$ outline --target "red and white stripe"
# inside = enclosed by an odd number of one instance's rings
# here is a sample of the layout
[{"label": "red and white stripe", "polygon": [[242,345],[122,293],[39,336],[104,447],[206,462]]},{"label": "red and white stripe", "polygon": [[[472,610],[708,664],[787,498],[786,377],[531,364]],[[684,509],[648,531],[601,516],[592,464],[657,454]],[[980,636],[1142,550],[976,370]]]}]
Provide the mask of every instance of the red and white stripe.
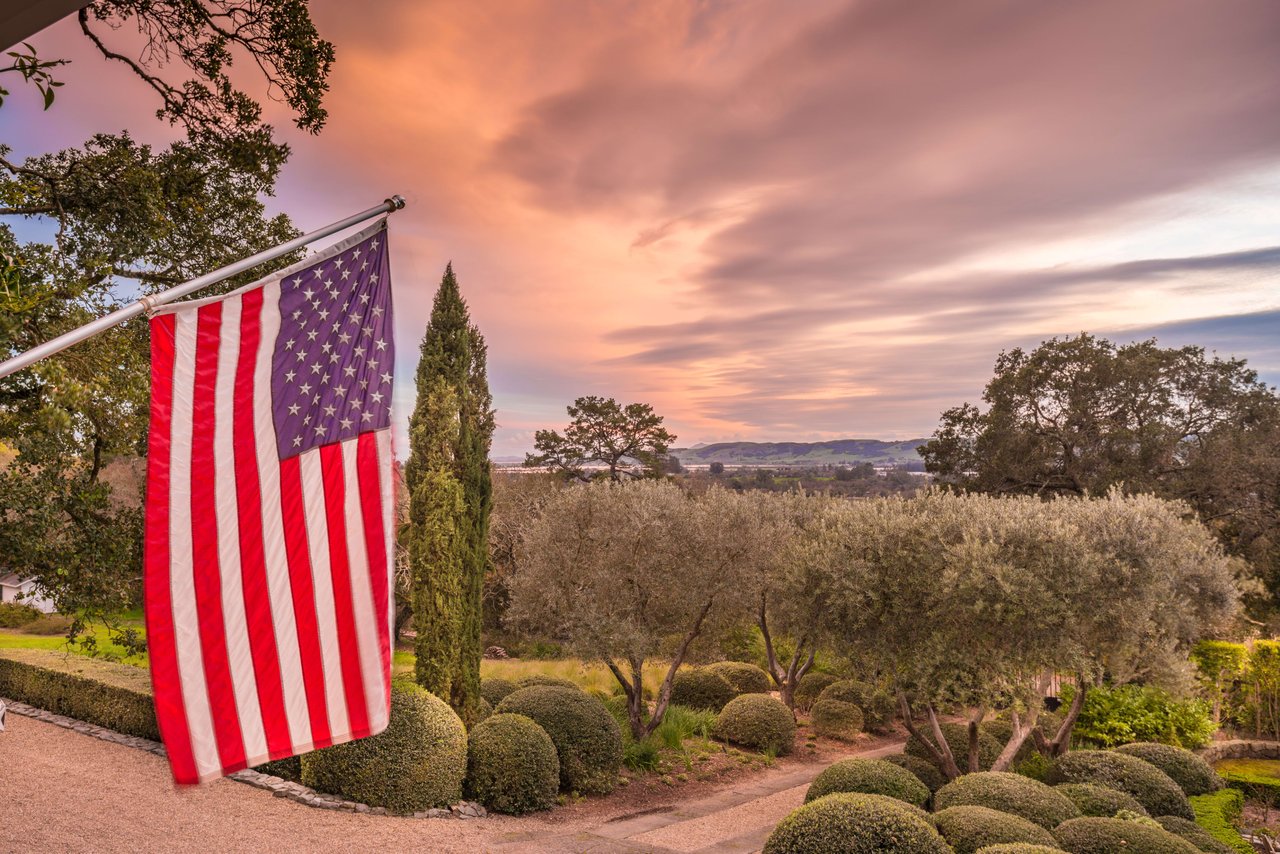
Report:
[{"label": "red and white stripe", "polygon": [[220,298],[173,306],[152,317],[152,395],[145,537],[145,605],[157,719],[177,783],[200,783],[246,767],[381,732],[388,720],[393,616],[391,452],[389,428],[279,460],[271,406],[271,361],[279,326],[279,278]]}]

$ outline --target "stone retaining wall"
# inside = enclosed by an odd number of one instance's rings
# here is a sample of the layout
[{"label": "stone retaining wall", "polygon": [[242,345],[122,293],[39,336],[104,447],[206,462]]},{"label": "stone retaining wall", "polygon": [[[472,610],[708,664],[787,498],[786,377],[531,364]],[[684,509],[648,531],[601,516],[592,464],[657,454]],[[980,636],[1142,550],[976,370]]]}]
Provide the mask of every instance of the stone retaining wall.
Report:
[{"label": "stone retaining wall", "polygon": [[1226,759],[1245,758],[1270,759],[1280,759],[1280,742],[1271,741],[1236,739],[1227,741],[1217,742],[1196,752],[1210,764]]}]

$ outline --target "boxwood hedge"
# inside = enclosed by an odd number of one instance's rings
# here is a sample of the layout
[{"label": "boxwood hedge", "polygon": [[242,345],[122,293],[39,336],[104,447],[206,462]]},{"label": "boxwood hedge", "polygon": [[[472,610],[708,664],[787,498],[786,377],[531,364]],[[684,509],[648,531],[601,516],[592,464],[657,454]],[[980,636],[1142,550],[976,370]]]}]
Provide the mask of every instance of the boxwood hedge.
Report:
[{"label": "boxwood hedge", "polygon": [[810,672],[801,677],[793,695],[793,699],[797,708],[803,711],[807,711],[823,690],[829,685],[842,680],[838,675],[822,672]]},{"label": "boxwood hedge", "polygon": [[955,806],[970,805],[986,807],[1021,817],[1050,830],[1068,819],[1080,817],[1081,813],[1074,803],[1062,793],[1043,783],[1018,774],[1003,772],[981,772],[964,775],[941,788],[935,795],[935,808],[941,810]]},{"label": "boxwood hedge", "polygon": [[865,728],[874,731],[882,731],[892,723],[896,709],[896,705],[892,697],[885,691],[869,683],[856,680],[842,680],[829,685],[818,695],[818,701],[827,700],[835,700],[855,705],[861,710]]},{"label": "boxwood hedge", "polygon": [[623,757],[623,738],[618,724],[600,700],[578,689],[551,685],[522,688],[509,695],[500,702],[494,713],[522,714],[530,718],[546,731],[556,747],[560,768],[560,786],[562,790],[584,794],[608,794],[616,784]]},{"label": "boxwood hedge", "polygon": [[977,854],[1062,854],[1062,848],[1026,843],[1003,843],[984,847],[978,850]]},{"label": "boxwood hedge", "polygon": [[1153,816],[1171,815],[1194,820],[1194,814],[1182,789],[1167,775],[1153,765],[1141,759],[1112,751],[1082,750],[1069,752],[1055,760],[1049,772],[1049,783],[1089,782],[1111,787],[1132,795]]},{"label": "boxwood hedge", "polygon": [[1018,816],[981,806],[965,805],[946,808],[934,814],[933,819],[941,835],[957,854],[975,854],[981,848],[997,844],[1018,842],[1052,846],[1055,842],[1052,834],[1044,828]]},{"label": "boxwood hedge", "polygon": [[[957,764],[962,772],[967,771],[967,760],[969,740],[967,724],[949,722],[940,724],[940,729],[956,760]],[[978,743],[979,751],[979,770],[988,770],[998,757],[1003,746],[987,733],[979,729]],[[934,763],[923,743],[914,736],[907,739],[904,749],[906,753]],[[931,728],[925,727],[922,732],[932,740]]]},{"label": "boxwood hedge", "polygon": [[490,677],[481,679],[481,695],[492,707],[496,707],[501,700],[520,687],[514,681],[499,677]]},{"label": "boxwood hedge", "polygon": [[1054,786],[1054,789],[1067,797],[1076,805],[1083,817],[1114,817],[1116,813],[1123,810],[1147,815],[1147,809],[1130,795],[1122,791],[1094,783],[1067,783]]},{"label": "boxwood hedge", "polygon": [[552,808],[556,803],[559,785],[559,761],[554,743],[544,730],[530,718],[516,714],[495,714],[474,727],[468,737],[468,764],[465,788],[468,796],[494,812],[518,815]]},{"label": "boxwood hedge", "polygon": [[891,797],[922,808],[930,799],[930,790],[911,772],[895,764],[875,759],[850,758],[836,762],[821,772],[808,789],[805,800],[809,802],[829,794],[840,792],[875,794]]},{"label": "boxwood hedge", "polygon": [[518,679],[515,684],[517,689],[541,686],[550,686],[582,690],[581,686],[574,682],[565,678],[542,674],[533,674]]},{"label": "boxwood hedge", "polygon": [[845,741],[854,741],[863,728],[864,718],[862,710],[854,704],[834,699],[820,697],[813,704],[810,712],[813,729],[819,735]]},{"label": "boxwood hedge", "polygon": [[1237,827],[1241,817],[1243,806],[1243,795],[1238,789],[1228,788],[1206,795],[1194,796],[1189,799],[1196,815],[1196,822],[1218,841],[1227,845],[1240,854],[1254,854],[1253,846],[1242,837]]},{"label": "boxwood hedge", "polygon": [[947,783],[946,777],[931,763],[918,757],[905,754],[895,754],[883,757],[883,761],[897,765],[909,771],[921,781],[931,792],[935,792]]},{"label": "boxwood hedge", "polygon": [[1235,854],[1235,849],[1228,845],[1215,839],[1207,830],[1194,822],[1172,816],[1162,816],[1155,820],[1162,828],[1186,840],[1202,851],[1212,854]]},{"label": "boxwood hedge", "polygon": [[1148,742],[1136,742],[1117,747],[1116,751],[1146,761],[1157,767],[1175,781],[1188,796],[1207,794],[1221,789],[1224,784],[1222,779],[1204,759],[1188,750],[1164,744]]},{"label": "boxwood hedge", "polygon": [[753,664],[735,661],[723,661],[708,665],[706,669],[723,677],[730,683],[738,694],[755,693],[769,693],[773,691],[774,687],[771,679],[765,671]]},{"label": "boxwood hedge", "polygon": [[673,681],[670,703],[690,708],[720,712],[738,693],[730,682],[721,675],[707,668],[692,668],[679,671]]},{"label": "boxwood hedge", "polygon": [[0,649],[0,696],[126,734],[154,740],[160,739],[154,713],[149,676],[146,669],[50,650],[26,649]]},{"label": "boxwood hedge", "polygon": [[1085,817],[1065,822],[1053,831],[1059,847],[1072,854],[1114,854],[1121,851],[1127,854],[1199,854],[1199,850],[1189,842],[1159,827],[1151,827],[1141,823],[1114,818]]},{"label": "boxwood hedge", "polygon": [[790,753],[794,745],[796,727],[792,712],[780,701],[767,694],[744,694],[728,702],[714,721],[711,734],[717,739],[763,751],[772,751],[776,756]]},{"label": "boxwood hedge", "polygon": [[838,793],[825,796],[802,806],[790,814],[777,825],[764,846],[763,854],[872,854],[876,852],[909,852],[913,854],[951,854],[951,850],[921,812],[896,799],[870,794]]}]

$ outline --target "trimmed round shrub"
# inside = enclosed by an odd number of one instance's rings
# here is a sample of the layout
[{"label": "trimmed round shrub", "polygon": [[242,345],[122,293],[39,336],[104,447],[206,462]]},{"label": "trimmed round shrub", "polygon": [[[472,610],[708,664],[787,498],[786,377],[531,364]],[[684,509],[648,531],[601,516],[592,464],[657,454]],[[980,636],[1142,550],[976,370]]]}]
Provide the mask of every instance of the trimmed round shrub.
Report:
[{"label": "trimmed round shrub", "polygon": [[410,683],[392,682],[389,724],[382,733],[302,755],[301,760],[301,783],[322,792],[401,813],[448,806],[460,800],[467,763],[467,736],[461,720],[444,701]]},{"label": "trimmed round shrub", "polygon": [[1159,827],[1152,827],[1136,822],[1113,818],[1085,817],[1065,822],[1053,831],[1059,846],[1072,854],[1114,854],[1121,851],[1127,854],[1199,854],[1199,850],[1189,842]]},{"label": "trimmed round shrub", "polygon": [[931,763],[918,757],[905,754],[896,754],[883,757],[883,761],[897,765],[909,771],[915,776],[932,792],[936,792],[947,783],[946,777]]},{"label": "trimmed round shrub", "polygon": [[718,712],[731,700],[738,694],[729,681],[719,674],[706,668],[693,668],[678,672],[673,682],[670,703],[690,708]]},{"label": "trimmed round shrub", "polygon": [[481,678],[481,696],[494,708],[508,695],[520,687],[514,681],[499,677]]},{"label": "trimmed round shrub", "polygon": [[548,734],[534,720],[522,715],[505,713],[493,715],[473,728],[468,739],[468,766],[465,787],[468,797],[479,802],[491,811],[516,815],[553,808],[556,803],[559,784],[559,762],[555,746]]},{"label": "trimmed round shrub", "polygon": [[476,715],[473,725],[481,722],[489,717],[493,714],[493,705],[482,696],[477,706]]},{"label": "trimmed round shrub", "polygon": [[980,806],[1019,816],[1045,828],[1051,830],[1063,821],[1081,816],[1081,812],[1069,798],[1045,784],[1018,774],[1003,772],[980,772],[965,775],[947,784],[936,793],[934,804],[936,809],[941,810],[955,806],[969,805]]},{"label": "trimmed round shrub", "polygon": [[793,747],[796,728],[792,712],[780,701],[768,695],[754,694],[745,694],[730,701],[718,715],[713,725],[712,732],[714,738],[765,752],[772,751],[776,756],[790,753]]},{"label": "trimmed round shrub", "polygon": [[802,806],[791,813],[777,825],[764,846],[763,854],[878,854],[882,852],[901,852],[907,854],[951,854],[951,850],[921,812],[898,800],[873,794],[839,793],[825,796]]},{"label": "trimmed round shrub", "polygon": [[845,741],[854,741],[863,728],[864,720],[862,710],[854,704],[838,700],[819,698],[813,705],[810,712],[812,726],[815,733],[819,735]]},{"label": "trimmed round shrub", "polygon": [[726,679],[738,694],[757,693],[771,693],[774,689],[772,680],[765,671],[753,664],[735,661],[723,661],[708,665],[705,669],[717,674]]},{"label": "trimmed round shrub", "polygon": [[985,847],[978,850],[977,854],[1062,854],[1062,848],[1026,843],[1005,843]]},{"label": "trimmed round shrub", "polygon": [[966,805],[947,808],[934,814],[933,819],[941,835],[957,854],[975,854],[981,848],[1002,843],[1026,843],[1049,846],[1055,845],[1054,837],[1048,830],[1021,817],[980,806]]},{"label": "trimmed round shrub", "polygon": [[1197,823],[1173,816],[1161,816],[1155,820],[1163,829],[1184,839],[1200,850],[1212,854],[1235,854],[1235,849],[1216,839],[1204,828]]},{"label": "trimmed round shrub", "polygon": [[561,790],[583,794],[608,794],[616,784],[623,757],[623,743],[621,730],[613,717],[599,700],[578,689],[551,685],[522,688],[507,696],[494,712],[520,714],[529,717],[547,733],[556,747],[559,763]]},{"label": "trimmed round shrub", "polygon": [[1067,797],[1075,804],[1083,817],[1113,817],[1122,810],[1142,814],[1148,814],[1146,809],[1128,793],[1105,786],[1092,783],[1066,783],[1052,787]]},{"label": "trimmed round shrub", "polygon": [[818,700],[835,700],[855,705],[861,710],[866,728],[875,731],[882,731],[890,725],[895,715],[896,705],[892,697],[886,692],[869,683],[856,680],[842,680],[829,685],[820,692]]},{"label": "trimmed round shrub", "polygon": [[[962,773],[967,772],[968,736],[968,728],[966,724],[948,722],[939,725]],[[999,756],[1003,746],[980,728],[978,741],[980,770],[988,770]],[[909,737],[904,747],[904,752],[935,764],[924,745],[914,735]],[[932,740],[931,727],[926,726],[920,731]]]},{"label": "trimmed round shrub", "polygon": [[1140,759],[1112,751],[1083,750],[1069,752],[1056,759],[1049,772],[1049,783],[1078,782],[1096,783],[1126,792],[1131,795],[1153,816],[1171,815],[1194,820],[1194,815],[1186,796],[1178,785],[1167,775],[1153,765]]},{"label": "trimmed round shrub", "polygon": [[1211,793],[1222,788],[1224,784],[1222,779],[1204,759],[1188,750],[1159,743],[1137,742],[1116,748],[1117,752],[1143,760],[1157,767],[1175,781],[1187,796],[1191,796]]},{"label": "trimmed round shrub", "polygon": [[568,688],[581,691],[582,687],[569,679],[543,674],[534,674],[520,678],[515,682],[517,689],[532,687],[545,686]]},{"label": "trimmed round shrub", "polygon": [[818,697],[822,690],[829,685],[842,680],[838,675],[820,672],[809,672],[801,677],[792,696],[797,708],[803,711],[807,711]]},{"label": "trimmed round shrub", "polygon": [[899,766],[882,760],[851,758],[836,762],[821,772],[808,789],[805,799],[807,803],[829,794],[842,792],[875,794],[894,798],[923,808],[930,798],[930,790],[911,772]]}]

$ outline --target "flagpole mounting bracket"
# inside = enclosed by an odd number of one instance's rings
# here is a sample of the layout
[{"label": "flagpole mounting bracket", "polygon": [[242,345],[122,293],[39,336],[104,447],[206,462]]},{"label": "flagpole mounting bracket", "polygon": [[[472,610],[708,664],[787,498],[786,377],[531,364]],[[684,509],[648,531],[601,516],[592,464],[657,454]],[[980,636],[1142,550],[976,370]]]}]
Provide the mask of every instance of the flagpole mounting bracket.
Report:
[{"label": "flagpole mounting bracket", "polygon": [[403,209],[405,207],[406,203],[405,199],[399,194],[395,194],[385,200],[385,204],[389,207],[389,211],[395,211]]}]

